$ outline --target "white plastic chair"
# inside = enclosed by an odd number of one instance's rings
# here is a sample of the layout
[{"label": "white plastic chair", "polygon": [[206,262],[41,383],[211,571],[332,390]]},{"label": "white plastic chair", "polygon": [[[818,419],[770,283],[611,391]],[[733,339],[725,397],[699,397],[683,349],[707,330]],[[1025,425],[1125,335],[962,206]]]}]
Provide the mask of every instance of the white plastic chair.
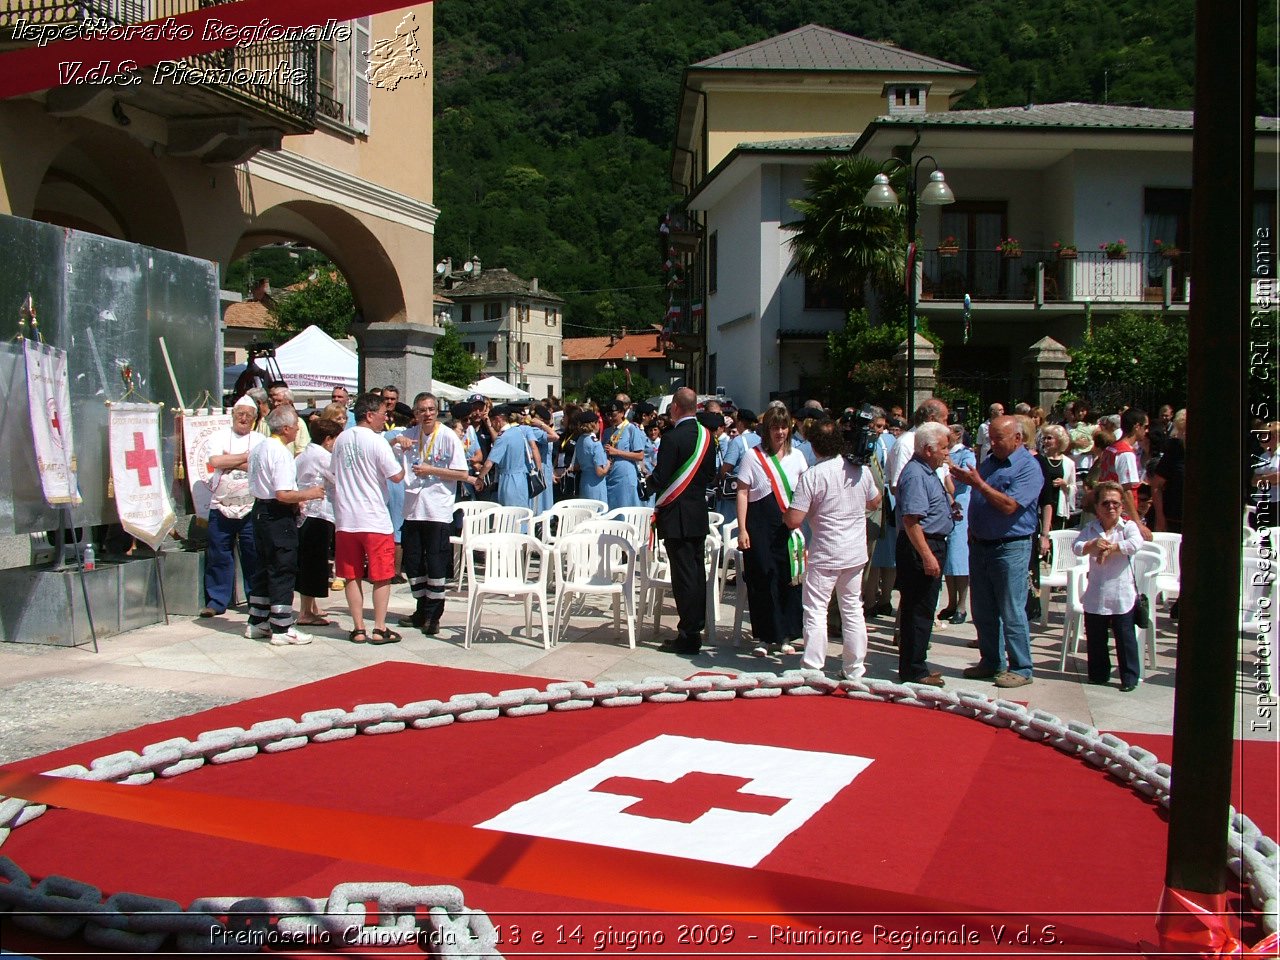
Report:
[{"label": "white plastic chair", "polygon": [[718,595],[722,597],[727,589],[727,584],[730,568],[734,570],[736,575],[740,577],[740,570],[738,564],[738,523],[736,518],[727,522],[723,527],[723,541],[721,549],[721,559],[718,572]]},{"label": "white plastic chair", "polygon": [[[1155,532],[1153,536],[1153,543],[1162,549],[1162,565],[1156,573],[1155,587],[1157,594],[1166,601],[1176,599],[1180,594],[1180,552],[1183,534],[1170,532]],[[1156,627],[1156,608],[1153,597],[1152,604],[1152,628]]]},{"label": "white plastic chair", "polygon": [[621,521],[632,527],[633,535],[628,538],[638,554],[643,543],[647,540],[651,519],[654,511],[652,507],[620,507],[605,513],[602,519],[612,521]]},{"label": "white plastic chair", "polygon": [[[488,533],[471,537],[466,548],[470,579],[468,586],[464,648],[470,648],[473,635],[479,624],[482,607],[481,598],[486,595],[523,597],[525,609],[526,636],[532,637],[532,604],[536,600],[539,606],[544,649],[550,649],[547,609],[545,548],[534,537],[520,533]],[[530,579],[529,572],[534,554],[539,558],[537,578]],[[485,554],[484,569],[482,574],[477,568],[477,554]]]},{"label": "white plastic chair", "polygon": [[[1157,651],[1156,647],[1157,635],[1156,603],[1159,591],[1159,578],[1166,556],[1164,549],[1156,542],[1144,543],[1132,560],[1133,573],[1139,594],[1147,597],[1150,617],[1148,626],[1140,630],[1148,666],[1155,668]],[[1140,661],[1139,668],[1140,676],[1143,672]]]},{"label": "white plastic chair", "polygon": [[744,616],[749,618],[749,612],[746,587],[742,572],[744,568],[742,549],[735,547],[735,565],[738,571],[738,583],[735,593],[734,623],[732,637],[736,644],[742,640],[742,627]]},{"label": "white plastic chair", "polygon": [[1051,544],[1050,570],[1040,572],[1040,603],[1041,611],[1040,624],[1042,628],[1048,625],[1050,595],[1052,589],[1061,589],[1065,591],[1069,583],[1069,574],[1072,569],[1083,564],[1087,566],[1087,559],[1075,556],[1071,548],[1078,535],[1078,530],[1054,530],[1049,533]]},{"label": "white plastic chair", "polygon": [[524,507],[497,506],[490,514],[491,522],[491,533],[514,533],[525,534],[529,533],[529,523],[533,516],[532,510]]},{"label": "white plastic chair", "polygon": [[562,623],[565,627],[572,615],[566,609],[570,597],[612,596],[615,629],[621,629],[621,615],[625,613],[629,648],[635,649],[636,607],[636,554],[629,541],[619,535],[576,532],[565,536],[551,551],[551,559],[556,575],[556,596],[553,619],[552,644],[558,644],[561,634]]},{"label": "white plastic chair", "polygon": [[[1070,569],[1063,629],[1063,643],[1059,666],[1060,671],[1065,671],[1068,654],[1076,655],[1082,630],[1084,612],[1082,598],[1086,587],[1089,567],[1086,563]],[[1132,567],[1138,594],[1151,597],[1154,590],[1154,575],[1160,563],[1159,550],[1152,544],[1144,544],[1131,560]],[[1156,638],[1153,619],[1151,626],[1142,631],[1141,639],[1147,663],[1153,668],[1156,663]],[[1137,666],[1140,678],[1146,675],[1141,655]]]},{"label": "white plastic chair", "polygon": [[1059,666],[1059,671],[1065,671],[1068,654],[1075,655],[1082,630],[1083,614],[1082,598],[1087,582],[1088,566],[1087,562],[1071,568],[1068,572],[1063,627],[1063,640]]},{"label": "white plastic chair", "polygon": [[467,568],[465,551],[470,538],[482,534],[492,532],[492,519],[488,516],[499,507],[496,503],[485,501],[459,503],[454,510],[462,513],[462,524],[460,534],[450,536],[450,542],[455,548],[455,565],[458,590],[462,588],[466,579]]},{"label": "white plastic chair", "polygon": [[[655,634],[660,630],[663,600],[672,592],[669,562],[663,541],[658,539],[652,548],[645,542],[641,549],[638,565],[637,582],[640,598],[640,622],[642,626],[649,616],[653,616],[653,626]],[[719,538],[713,534],[706,537],[704,560],[707,575],[705,625],[707,644],[714,644],[717,633],[719,596],[717,578],[720,545]]]},{"label": "white plastic chair", "polygon": [[565,507],[562,503],[556,505],[531,519],[529,532],[547,547],[553,547],[562,538],[572,532],[582,523],[596,515],[594,511],[581,507]]},{"label": "white plastic chair", "polygon": [[609,510],[606,502],[588,498],[570,498],[558,502],[553,506],[563,508],[577,508],[588,509],[594,514],[604,514]]}]

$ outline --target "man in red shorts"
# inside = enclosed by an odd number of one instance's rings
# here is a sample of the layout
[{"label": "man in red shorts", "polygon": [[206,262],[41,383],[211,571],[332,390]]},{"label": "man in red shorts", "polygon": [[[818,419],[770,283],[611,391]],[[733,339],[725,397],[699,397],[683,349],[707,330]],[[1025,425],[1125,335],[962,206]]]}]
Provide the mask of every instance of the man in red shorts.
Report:
[{"label": "man in red shorts", "polygon": [[[397,483],[405,477],[403,467],[383,435],[387,413],[381,397],[366,393],[357,399],[353,409],[356,425],[339,435],[333,450],[335,537],[335,576],[345,579],[345,594],[354,625],[348,640],[378,644],[397,642],[402,637],[386,626],[386,616],[395,569],[395,546],[393,528],[386,497],[386,483]],[[364,628],[362,578],[372,582],[374,627],[370,634]]]}]

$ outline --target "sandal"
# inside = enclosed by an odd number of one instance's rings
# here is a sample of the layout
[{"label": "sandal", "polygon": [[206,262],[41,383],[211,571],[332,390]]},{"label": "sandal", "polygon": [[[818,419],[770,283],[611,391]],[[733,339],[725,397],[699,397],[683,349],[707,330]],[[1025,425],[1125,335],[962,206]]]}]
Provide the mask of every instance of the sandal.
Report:
[{"label": "sandal", "polygon": [[352,629],[348,635],[348,641],[355,643],[364,643],[368,641],[368,637],[367,632],[363,629]]},{"label": "sandal", "polygon": [[398,642],[402,640],[402,635],[389,628],[379,629],[375,628],[370,637],[369,642],[374,645],[380,645],[394,643]]},{"label": "sandal", "polygon": [[324,627],[331,627],[336,625],[336,622],[330,619],[319,619],[297,620],[296,625],[301,626]]}]

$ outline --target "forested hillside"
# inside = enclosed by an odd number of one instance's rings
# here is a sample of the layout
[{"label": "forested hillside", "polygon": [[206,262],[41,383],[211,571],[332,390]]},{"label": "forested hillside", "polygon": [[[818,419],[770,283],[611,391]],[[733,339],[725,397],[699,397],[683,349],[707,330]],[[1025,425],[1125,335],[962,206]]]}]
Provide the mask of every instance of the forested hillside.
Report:
[{"label": "forested hillside", "polygon": [[[662,317],[657,219],[671,200],[668,166],[679,83],[685,65],[812,22],[975,68],[983,77],[958,107],[967,108],[1069,100],[1190,109],[1194,53],[1192,0],[912,0],[653,0],[437,0],[435,7],[435,201],[442,211],[436,234],[436,258],[478,256],[487,265],[504,266],[567,297],[566,335],[655,322]],[[1259,39],[1258,113],[1272,114],[1276,87],[1275,24],[1267,22]]]}]

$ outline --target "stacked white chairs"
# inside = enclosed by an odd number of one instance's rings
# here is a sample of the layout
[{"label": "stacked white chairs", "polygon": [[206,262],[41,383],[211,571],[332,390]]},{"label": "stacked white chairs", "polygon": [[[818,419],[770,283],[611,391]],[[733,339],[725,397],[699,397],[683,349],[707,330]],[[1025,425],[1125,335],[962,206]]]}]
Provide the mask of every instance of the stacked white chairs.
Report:
[{"label": "stacked white chairs", "polygon": [[1063,626],[1063,641],[1059,667],[1059,671],[1065,671],[1068,654],[1074,655],[1077,650],[1080,637],[1083,627],[1083,613],[1082,598],[1087,582],[1088,565],[1085,563],[1072,568],[1068,571],[1068,584],[1066,590],[1066,602]]},{"label": "stacked white chairs", "polygon": [[579,508],[591,510],[594,514],[604,514],[609,510],[606,502],[588,498],[571,498],[556,502],[553,507],[566,508]]},{"label": "stacked white chairs", "polygon": [[725,523],[722,529],[722,535],[721,554],[718,573],[718,592],[721,596],[726,592],[730,568],[734,570],[736,575],[740,575],[738,564],[738,523],[735,518]]},{"label": "stacked white chairs", "polygon": [[562,504],[556,504],[551,508],[532,518],[529,532],[547,547],[553,547],[561,539],[570,533],[582,523],[598,515],[596,511],[583,507],[566,506]]},{"label": "stacked white chairs", "polygon": [[[464,648],[470,648],[473,636],[479,625],[483,605],[481,601],[485,595],[524,599],[526,636],[532,637],[532,607],[536,600],[539,608],[544,649],[550,649],[547,610],[545,547],[535,538],[525,533],[506,532],[480,534],[470,538],[467,545],[467,562],[469,574]],[[538,557],[537,576],[530,576],[534,556]],[[481,553],[484,557],[483,570],[476,561]]]},{"label": "stacked white chairs", "polygon": [[457,586],[460,590],[465,582],[467,568],[465,552],[467,543],[471,537],[492,531],[492,521],[487,515],[498,508],[498,504],[488,501],[467,501],[457,505],[454,512],[463,514],[460,534],[450,536],[450,542],[455,548],[455,568],[457,572]]},{"label": "stacked white chairs", "polygon": [[625,613],[628,644],[631,649],[635,649],[636,609],[636,553],[632,545],[625,537],[614,534],[577,531],[564,536],[551,551],[551,563],[555,571],[556,593],[553,620],[552,643],[557,644],[573,613],[567,609],[571,598],[582,600],[594,596],[612,597],[615,629],[621,629],[621,616]]},{"label": "stacked white chairs", "polygon": [[609,511],[599,518],[608,521],[621,522],[627,524],[631,531],[628,539],[637,554],[649,537],[650,525],[654,510],[649,507],[640,506],[636,507],[620,507]]},{"label": "stacked white chairs", "polygon": [[1040,577],[1040,606],[1041,610],[1040,625],[1044,627],[1048,625],[1049,607],[1051,591],[1055,589],[1068,590],[1070,573],[1076,566],[1087,565],[1087,558],[1074,556],[1072,545],[1079,535],[1077,530],[1054,530],[1049,533],[1051,544],[1050,568],[1047,572],[1042,570]]},{"label": "stacked white chairs", "polygon": [[532,510],[524,507],[498,506],[490,513],[491,521],[491,533],[515,533],[528,534],[530,522],[533,516]]},{"label": "stacked white chairs", "polygon": [[1152,667],[1156,666],[1157,616],[1156,608],[1159,591],[1159,579],[1166,560],[1165,550],[1157,541],[1142,544],[1138,553],[1133,556],[1132,565],[1138,593],[1146,597],[1148,602],[1149,616],[1148,627],[1139,629],[1148,664]]},{"label": "stacked white chairs", "polygon": [[[1177,599],[1180,594],[1180,554],[1182,539],[1182,533],[1166,532],[1155,532],[1153,536],[1153,543],[1162,549],[1162,564],[1155,576],[1155,591],[1165,602]],[[1156,627],[1157,611],[1153,596],[1151,609],[1152,629]]]}]

